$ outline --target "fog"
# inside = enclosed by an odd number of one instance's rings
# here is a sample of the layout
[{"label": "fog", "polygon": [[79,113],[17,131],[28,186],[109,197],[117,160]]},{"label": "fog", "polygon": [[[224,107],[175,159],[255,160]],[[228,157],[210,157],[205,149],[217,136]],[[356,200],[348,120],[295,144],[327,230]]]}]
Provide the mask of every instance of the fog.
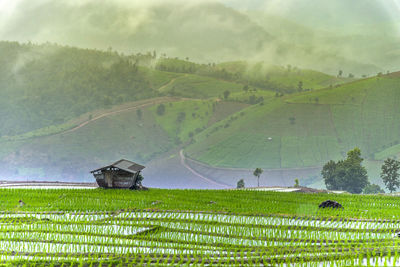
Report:
[{"label": "fog", "polygon": [[[210,184],[195,173],[206,173],[208,178],[234,181],[244,176],[248,185],[256,185],[248,171],[222,170],[209,166],[205,171],[202,164],[190,166],[193,171],[182,165],[183,160],[176,152],[187,143],[179,143],[166,133],[150,112],[143,110],[150,122],[143,124],[135,113],[118,124],[109,117],[107,132],[100,128],[101,123],[93,123],[82,136],[62,136],[58,128],[66,122],[65,129],[82,121],[93,120],[91,112],[153,97],[182,97],[178,91],[193,84],[202,85],[206,76],[222,87],[219,81],[237,83],[226,87],[233,92],[233,86],[240,89],[250,81],[235,79],[235,67],[252,74],[262,83],[270,78],[265,70],[298,70],[299,76],[293,76],[292,93],[302,93],[303,82],[315,83],[308,90],[339,86],[334,79],[348,81],[400,69],[400,0],[200,0],[131,0],[0,0],[0,41],[16,41],[27,45],[5,42],[0,43],[0,142],[0,176],[15,180],[22,179],[93,181],[88,170],[124,157],[148,166],[144,172],[148,186],[209,188]],[[320,168],[314,165],[304,171],[280,169],[265,170],[264,184],[291,185],[295,177],[319,178]],[[332,81],[318,84],[310,77],[301,77],[300,67],[332,74]],[[163,74],[148,76],[166,57],[184,59],[177,68],[157,69]],[[276,85],[261,90],[276,90],[274,100],[288,79],[284,74]],[[87,152],[89,142],[107,144],[91,154]],[[186,61],[207,64],[201,72],[191,71],[195,64]],[[210,125],[190,129],[189,134],[199,134]],[[208,64],[245,60],[245,64]],[[231,67],[231,77],[224,77],[226,65]],[[193,93],[210,88],[194,86]],[[160,142],[150,146],[139,146],[156,140]],[[167,88],[182,80],[181,87]],[[212,96],[222,100],[222,91]],[[105,51],[79,50],[72,47]],[[114,125],[116,130],[108,129],[108,125]],[[222,112],[219,116],[231,116]],[[78,122],[70,122],[80,116]],[[392,144],[393,139],[383,145]],[[202,98],[201,94],[192,97]],[[102,140],[98,132],[104,135]]]},{"label": "fog", "polygon": [[345,66],[347,71],[360,75],[395,69],[400,57],[397,45],[399,38],[399,1],[393,0],[318,1],[314,0],[300,1],[296,0],[242,1],[231,0],[211,1],[127,1],[123,0],[113,1],[56,1],[0,0],[0,39],[39,43],[50,42],[86,48],[111,49],[126,53],[146,52],[156,50],[169,56],[186,58],[205,63],[238,60],[264,61],[272,65],[283,65],[290,64],[332,73]]}]

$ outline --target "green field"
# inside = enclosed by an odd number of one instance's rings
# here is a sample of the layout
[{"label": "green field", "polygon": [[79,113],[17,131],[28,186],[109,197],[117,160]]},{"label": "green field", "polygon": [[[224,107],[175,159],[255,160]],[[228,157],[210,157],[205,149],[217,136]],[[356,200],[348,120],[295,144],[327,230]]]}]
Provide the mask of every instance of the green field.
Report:
[{"label": "green field", "polygon": [[[197,266],[209,265],[216,266],[292,265],[301,266],[319,266],[323,264],[333,266],[393,266],[399,263],[400,240],[395,235],[400,221],[399,206],[395,197],[371,195],[340,195],[268,192],[243,190],[169,190],[151,189],[147,191],[88,189],[1,189],[0,238],[0,262],[7,265],[52,266],[169,266],[174,265]],[[344,205],[344,209],[319,209],[317,205],[328,199],[333,199]],[[20,198],[26,203],[23,207],[19,205]]]},{"label": "green field", "polygon": [[208,77],[206,77],[190,74],[184,74],[174,79],[169,83],[159,89],[159,93],[168,94],[175,96],[187,97],[194,98],[203,98],[218,97],[222,98],[225,91],[228,91],[232,93],[242,91],[243,85],[236,83],[231,82]]},{"label": "green field", "polygon": [[[259,167],[268,168],[290,168],[320,166],[331,159],[336,160],[342,158],[348,150],[356,146],[360,148],[364,158],[381,160],[388,156],[393,156],[399,153],[398,144],[400,140],[398,136],[400,129],[400,112],[398,108],[400,101],[400,93],[399,78],[391,76],[382,76],[358,81],[332,88],[267,99],[264,104],[253,105],[234,115],[237,119],[233,120],[228,118],[210,127],[195,138],[195,142],[185,149],[188,156],[213,166],[251,168]],[[239,113],[246,114],[240,117]]]}]

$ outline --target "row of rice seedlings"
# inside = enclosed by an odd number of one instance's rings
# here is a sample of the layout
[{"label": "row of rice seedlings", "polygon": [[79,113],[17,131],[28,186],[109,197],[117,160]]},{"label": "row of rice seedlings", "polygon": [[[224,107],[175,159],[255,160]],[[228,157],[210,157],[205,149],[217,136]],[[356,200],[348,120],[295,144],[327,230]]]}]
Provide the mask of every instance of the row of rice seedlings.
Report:
[{"label": "row of rice seedlings", "polygon": [[[82,213],[76,216],[66,217],[55,216],[49,221],[45,221],[30,225],[25,223],[25,219],[18,221],[4,221],[0,226],[0,231],[4,241],[1,250],[8,251],[21,251],[34,252],[52,249],[61,253],[76,254],[81,248],[85,252],[91,249],[100,253],[115,253],[119,255],[126,253],[136,253],[143,254],[156,252],[166,254],[170,256],[195,253],[199,251],[206,257],[215,255],[217,251],[221,255],[234,246],[242,246],[235,255],[220,257],[222,262],[229,259],[238,260],[243,259],[248,260],[255,255],[248,252],[248,248],[256,248],[265,247],[261,259],[272,260],[274,251],[282,251],[274,255],[287,258],[300,257],[305,262],[312,262],[312,257],[327,257],[353,249],[361,251],[387,246],[387,240],[393,239],[393,228],[387,231],[383,230],[377,233],[365,230],[391,225],[395,223],[341,221],[329,222],[331,229],[342,228],[355,230],[350,232],[346,231],[336,232],[328,231],[326,221],[313,220],[307,219],[304,224],[300,219],[281,219],[275,229],[268,227],[262,228],[262,224],[268,222],[270,227],[278,217],[264,217],[231,215],[180,213],[164,213],[150,212],[132,213],[121,213],[114,216],[121,218],[115,221],[108,219],[109,213],[98,220],[93,221],[93,216]],[[142,224],[151,225],[158,223],[166,230],[146,236],[136,236],[134,229],[138,229],[134,222],[128,222],[123,219],[135,219]],[[326,251],[322,251],[316,244],[323,242],[322,240],[341,241]],[[45,239],[60,243],[65,236],[68,242],[53,244],[36,242],[24,242],[23,239],[38,240]],[[134,244],[120,240],[123,236],[139,242],[144,241],[142,248],[128,246]],[[174,244],[165,240],[171,240],[180,245],[187,241],[191,246],[172,249]],[[365,242],[353,243],[354,240],[375,240],[383,242]],[[210,247],[194,247],[195,241],[205,245],[210,244]],[[299,249],[285,250],[283,246],[298,246]],[[287,240],[284,242],[263,241],[274,239]],[[298,226],[293,230],[288,229],[291,223]],[[13,235],[2,235],[7,231],[15,231]],[[352,255],[343,255],[343,261]],[[120,245],[126,245],[126,247],[112,248]],[[369,223],[375,227],[364,227]],[[23,231],[27,231],[25,235],[18,235]],[[34,231],[40,232],[36,237]],[[308,242],[298,242],[304,239]],[[213,247],[217,243],[221,246]],[[336,259],[339,263],[342,259]]]},{"label": "row of rice seedlings", "polygon": [[263,216],[256,216],[224,215],[197,213],[184,213],[162,212],[125,212],[117,215],[117,216],[107,218],[110,220],[117,220],[117,218],[142,220],[147,219],[154,220],[158,219],[165,220],[177,220],[181,221],[185,220],[190,221],[194,220],[198,222],[203,221],[207,223],[212,222],[216,222],[230,224],[242,224],[265,225],[291,225],[289,226],[298,225],[321,227],[327,227],[335,229],[342,228],[361,228],[366,229],[393,228],[397,228],[400,222],[394,221],[373,221],[369,222],[345,220],[321,220],[317,218],[304,218],[300,217],[296,218],[289,218],[274,216],[265,217]]}]

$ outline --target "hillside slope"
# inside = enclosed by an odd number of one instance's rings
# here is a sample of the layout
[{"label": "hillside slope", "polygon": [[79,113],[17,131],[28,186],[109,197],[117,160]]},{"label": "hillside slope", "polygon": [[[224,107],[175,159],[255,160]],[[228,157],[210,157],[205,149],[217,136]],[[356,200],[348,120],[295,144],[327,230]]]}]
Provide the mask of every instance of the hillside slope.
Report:
[{"label": "hillside slope", "polygon": [[[1,169],[0,176],[9,179],[56,180],[81,181],[87,179],[91,180],[89,171],[97,167],[114,161],[120,158],[127,158],[143,164],[158,157],[169,156],[168,152],[180,146],[188,143],[194,135],[200,133],[209,125],[247,106],[246,104],[190,99],[157,98],[153,100],[128,103],[124,105],[119,109],[104,110],[100,113],[95,113],[90,120],[84,120],[76,127],[48,135],[40,135],[14,139],[10,137],[0,139],[0,163]],[[156,111],[161,104],[166,109],[161,115]],[[176,177],[176,180],[169,183],[177,185],[182,177]],[[173,169],[177,166],[164,166],[164,168]],[[86,114],[84,118],[90,115]]]},{"label": "hillside slope", "polygon": [[262,167],[267,168],[289,168],[319,166],[331,159],[338,159],[345,155],[346,151],[356,146],[360,147],[365,158],[375,159],[375,154],[399,143],[400,121],[400,78],[393,74],[351,83],[335,88],[303,93],[282,98],[276,98],[265,104],[252,106],[242,111],[245,115],[236,114],[231,117],[214,125],[196,137],[195,142],[186,149],[187,156],[213,166],[225,167],[248,168]]}]

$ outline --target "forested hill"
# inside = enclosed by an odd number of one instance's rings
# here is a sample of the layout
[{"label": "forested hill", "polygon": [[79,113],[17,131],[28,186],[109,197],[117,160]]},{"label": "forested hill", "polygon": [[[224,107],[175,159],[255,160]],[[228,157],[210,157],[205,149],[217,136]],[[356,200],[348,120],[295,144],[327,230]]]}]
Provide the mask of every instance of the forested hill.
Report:
[{"label": "forested hill", "polygon": [[[0,42],[0,136],[13,136],[53,125],[58,125],[89,111],[106,108],[126,102],[151,98],[164,95],[195,98],[222,97],[223,90],[232,92],[246,85],[250,89],[272,90],[282,93],[290,93],[305,90],[317,89],[346,81],[323,73],[289,67],[271,67],[267,68],[260,63],[251,66],[245,62],[196,64],[187,60],[169,59],[165,54],[158,57],[155,50],[150,53],[127,56],[111,50],[105,51],[67,47],[49,43],[40,45],[11,42]],[[177,77],[183,78],[175,86],[158,90]],[[227,82],[222,84],[221,79]]]},{"label": "forested hill", "polygon": [[[149,172],[158,168],[164,172],[181,168],[181,173],[172,172],[167,186],[183,186],[188,174],[178,159],[182,148],[187,156],[212,166],[239,168],[252,168],[255,163],[264,168],[286,168],[314,166],[321,163],[310,151],[306,150],[304,162],[294,158],[291,148],[294,144],[317,144],[309,147],[318,150],[327,143],[335,158],[344,149],[356,143],[351,140],[343,148],[332,141],[335,137],[327,138],[325,133],[312,134],[305,125],[310,125],[310,129],[326,129],[325,125],[320,125],[311,116],[328,116],[329,112],[319,108],[326,92],[343,92],[338,85],[357,79],[348,73],[333,76],[312,70],[301,69],[294,66],[270,66],[260,62],[235,61],[231,62],[199,64],[186,59],[171,58],[157,51],[142,54],[124,55],[113,50],[103,51],[75,48],[51,44],[21,44],[13,42],[0,42],[0,170],[0,179],[29,179],[72,180],[93,179],[88,177],[90,169],[112,162],[119,158],[127,158],[147,165],[158,160],[166,160],[164,167],[148,168]],[[164,186],[159,174],[154,173],[147,176],[154,186]],[[303,96],[314,101],[305,105],[291,104],[292,100]],[[200,185],[198,179],[193,177],[192,182],[184,184],[195,187],[208,185]],[[271,136],[273,140],[260,144],[254,141],[263,141],[266,136]],[[366,152],[371,154],[381,151],[375,146]],[[341,140],[348,141],[348,134],[342,133]],[[236,183],[229,178],[223,183],[230,184]],[[225,162],[216,162],[217,158],[223,158]],[[376,146],[388,145],[384,141]],[[248,161],[241,160],[241,156],[246,157]],[[305,134],[309,139],[301,139]]]},{"label": "forested hill", "polygon": [[150,77],[149,70],[138,67],[133,61],[114,52],[104,52],[93,50],[87,50],[47,44],[43,45],[22,44],[6,42],[0,42],[0,135],[14,135],[54,124],[58,124],[91,110],[102,108],[127,101],[152,97],[156,94],[154,88],[158,88],[157,80]]}]

